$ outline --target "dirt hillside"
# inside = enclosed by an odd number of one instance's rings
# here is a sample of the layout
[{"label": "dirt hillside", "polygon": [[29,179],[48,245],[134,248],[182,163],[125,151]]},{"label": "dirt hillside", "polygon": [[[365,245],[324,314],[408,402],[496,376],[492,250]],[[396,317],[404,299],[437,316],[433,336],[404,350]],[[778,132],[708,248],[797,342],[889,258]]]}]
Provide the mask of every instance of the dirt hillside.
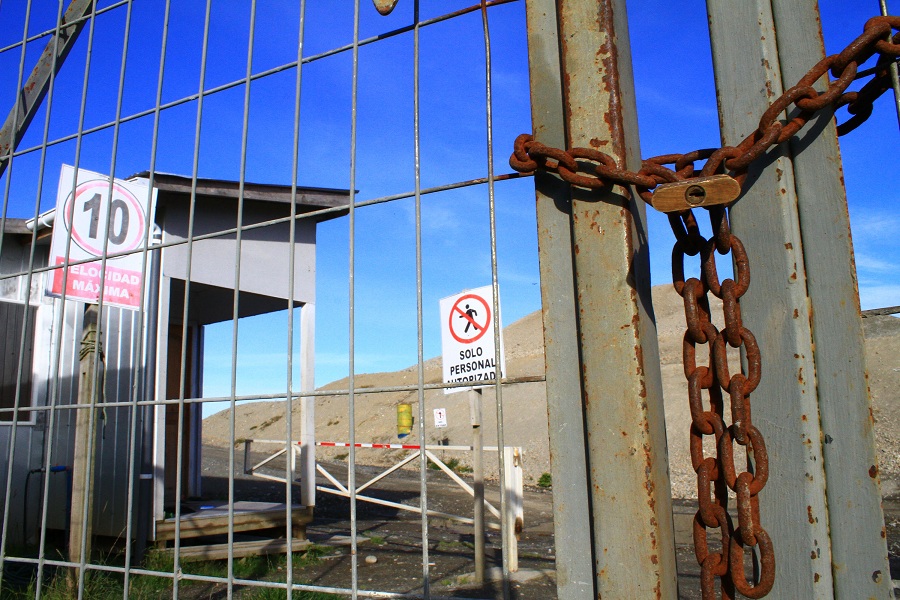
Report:
[{"label": "dirt hillside", "polygon": [[[864,319],[868,368],[883,493],[887,496],[900,493],[900,376],[900,318],[872,317]],[[695,496],[695,476],[690,467],[687,433],[690,419],[681,360],[683,317],[681,300],[668,285],[652,289],[658,327],[673,494],[677,497]],[[545,387],[543,381],[504,386],[503,393],[504,444],[523,447],[526,483],[535,483],[543,472],[550,472]],[[424,395],[427,444],[470,445],[471,439],[468,393],[445,394],[440,390],[427,390]],[[356,395],[356,442],[396,443],[396,404],[409,402],[417,420],[419,413],[417,392],[360,393]],[[508,376],[542,376],[544,365],[541,318],[537,311],[504,328]],[[238,409],[236,439],[284,439],[284,402],[261,402],[241,405]],[[316,403],[317,438],[321,441],[349,441],[349,423],[346,395],[320,396]],[[359,390],[414,385],[418,378],[416,365],[397,372],[356,375],[355,384]],[[228,411],[222,411],[203,420],[203,444],[224,446],[228,444]],[[497,413],[494,390],[486,389],[483,395],[485,445],[496,445]],[[356,461],[366,464],[390,464],[406,452],[359,449]],[[440,382],[440,357],[424,362],[425,383]],[[448,428],[434,429],[432,411],[435,407],[447,409]],[[347,448],[318,448],[318,457],[341,458],[347,454]],[[323,386],[322,390],[346,390],[349,382],[345,379]],[[496,475],[497,461],[489,454],[485,461],[488,476]],[[294,405],[294,438],[299,439],[299,405]],[[403,443],[419,443],[416,426]],[[472,460],[466,455],[455,455],[463,465]],[[455,456],[449,451],[443,451],[445,460]]]}]

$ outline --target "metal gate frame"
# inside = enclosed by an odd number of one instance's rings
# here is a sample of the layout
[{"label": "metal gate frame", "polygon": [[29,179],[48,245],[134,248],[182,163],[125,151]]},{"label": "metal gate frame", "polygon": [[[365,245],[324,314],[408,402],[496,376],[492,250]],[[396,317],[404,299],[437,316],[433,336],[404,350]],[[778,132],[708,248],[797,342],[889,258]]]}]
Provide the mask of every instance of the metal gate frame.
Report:
[{"label": "metal gate frame", "polygon": [[[746,240],[751,263],[765,265],[742,304],[745,322],[758,334],[764,375],[754,414],[765,429],[772,468],[760,511],[775,544],[778,572],[772,598],[890,597],[892,593],[865,368],[861,324],[840,158],[832,114],[825,110],[802,138],[750,172],[756,183],[733,210],[734,229]],[[644,207],[628,189],[597,192],[574,188],[548,174],[536,174],[550,432],[567,431],[552,439],[558,590],[563,598],[676,596],[673,536],[657,346],[650,303]],[[629,170],[640,168],[625,0],[592,2],[537,0],[528,3],[529,45],[535,139],[554,148],[596,147],[596,139]],[[782,91],[781,78],[793,83],[824,55],[815,0],[709,0],[708,5],[723,142],[732,145],[759,125],[754,121]]]},{"label": "metal gate frame", "polygon": [[[483,510],[487,509],[498,521],[486,521],[481,526],[478,519],[434,510],[427,510],[427,515],[473,525],[477,533],[479,526],[501,531],[504,538],[503,544],[509,548],[509,572],[518,572],[518,536],[524,526],[524,482],[522,464],[522,448],[507,446],[502,451],[507,467],[504,474],[503,488],[504,498],[500,500],[506,511],[505,515],[487,500],[483,500]],[[295,441],[290,456],[280,440],[244,439],[243,473],[285,484],[289,479],[257,471],[282,455],[289,462],[290,480],[297,484],[303,480],[297,477],[296,462],[302,460],[301,442]],[[419,506],[396,502],[361,494],[365,490],[418,459],[422,447],[418,445],[355,442],[355,448],[380,449],[403,449],[412,451],[353,490],[356,500],[419,514],[424,510]],[[424,449],[428,459],[453,482],[474,498],[477,491],[436,455],[435,451],[476,452],[476,447],[466,446],[426,445]],[[320,463],[316,461],[316,469],[332,486],[316,484],[317,491],[347,498],[352,492]],[[255,464],[251,464],[251,449],[253,444],[283,446]],[[349,447],[349,443],[335,442],[316,442],[316,446]],[[498,446],[485,446],[480,449],[484,452],[499,452]]]}]

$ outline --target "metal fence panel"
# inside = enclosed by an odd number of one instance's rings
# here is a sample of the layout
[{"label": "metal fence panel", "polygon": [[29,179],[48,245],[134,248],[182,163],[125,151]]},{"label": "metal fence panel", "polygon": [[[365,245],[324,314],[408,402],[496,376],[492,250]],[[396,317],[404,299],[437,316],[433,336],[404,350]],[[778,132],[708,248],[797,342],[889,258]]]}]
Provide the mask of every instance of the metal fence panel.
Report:
[{"label": "metal fence panel", "polygon": [[[426,320],[434,293],[426,266],[429,241],[423,235],[424,204],[453,201],[452,193],[478,202],[488,275],[496,292],[499,279],[495,181],[518,176],[494,174],[490,16],[508,1],[421,9],[416,1],[400,6],[397,15],[373,18],[371,3],[358,1],[352,9],[301,5],[277,14],[255,1],[219,10],[211,3],[121,2],[58,4],[60,19],[29,2],[22,13],[4,3],[5,13],[18,19],[23,31],[0,54],[17,58],[18,76],[11,89],[25,89],[3,130],[4,208],[0,241],[5,286],[42,287],[55,268],[44,267],[50,230],[64,226],[52,211],[55,172],[61,162],[122,178],[128,168],[159,190],[155,219],[145,219],[145,245],[130,251],[142,257],[141,310],[132,313],[99,301],[99,343],[83,341],[82,305],[66,297],[38,301],[36,402],[23,398],[9,414],[23,413],[28,421],[1,428],[9,450],[2,474],[6,480],[0,567],[36,569],[37,595],[50,592],[68,569],[70,593],[87,598],[104,572],[124,581],[123,596],[146,575],[161,577],[167,594],[178,597],[189,580],[221,583],[230,597],[257,586],[379,597],[409,596],[409,590],[373,589],[359,578],[356,417],[366,406],[356,379],[361,307],[369,303],[368,286],[355,287],[366,275],[368,247],[359,245],[382,205],[411,207],[418,380],[400,387],[419,398],[418,433],[425,440],[426,394],[441,387],[425,380]],[[286,463],[284,477],[301,485],[284,485],[284,535],[297,540],[305,535],[293,505],[315,506],[315,431],[314,344],[317,224],[346,216],[346,360],[349,463],[351,561],[346,586],[313,586],[296,579],[290,547],[283,581],[245,581],[236,575],[239,520],[235,482],[236,411],[253,400],[282,400],[287,455],[299,427],[300,459]],[[188,497],[202,494],[200,419],[204,405],[224,402],[230,410],[225,538],[225,576],[191,574]],[[434,64],[437,49],[462,31],[469,50],[454,57],[480,85],[473,94],[485,139],[464,138],[479,159],[448,163],[434,134],[445,125],[434,98],[421,100],[422,76],[440,74],[435,67],[419,68],[424,43]],[[400,98],[380,98],[359,88],[389,83],[389,75],[373,82],[367,59],[399,47],[406,53],[412,105],[397,113],[411,116],[408,161],[396,163],[411,186],[360,192],[369,186],[371,152],[373,103],[385,121],[394,117],[383,107]],[[264,394],[243,391],[240,343],[252,329],[241,319],[273,312],[286,309],[283,337],[287,364],[284,385]],[[209,325],[231,325],[226,387],[205,380],[204,347]],[[418,461],[422,507],[420,595],[431,596],[430,548],[433,537],[428,510],[427,459],[423,445]],[[153,542],[167,543],[173,563],[162,567],[143,562]],[[267,156],[282,187],[249,183],[260,170],[260,156]],[[495,382],[495,438],[503,446],[503,385]],[[114,560],[98,560],[92,539],[99,534],[113,538]],[[57,532],[75,529],[68,562],[58,552]],[[92,230],[126,228],[110,208]],[[302,180],[344,181],[345,189],[303,188]],[[96,260],[101,272],[111,272],[109,234]],[[330,112],[347,118],[331,131],[316,120]],[[38,49],[47,51],[31,79],[26,78],[29,61]],[[514,558],[503,543],[504,591]],[[326,163],[306,160],[309,147],[320,149]],[[23,507],[34,507],[18,529],[14,524]],[[500,521],[509,540],[516,520]],[[500,473],[509,458],[498,452]],[[12,492],[25,484],[25,498]]]}]

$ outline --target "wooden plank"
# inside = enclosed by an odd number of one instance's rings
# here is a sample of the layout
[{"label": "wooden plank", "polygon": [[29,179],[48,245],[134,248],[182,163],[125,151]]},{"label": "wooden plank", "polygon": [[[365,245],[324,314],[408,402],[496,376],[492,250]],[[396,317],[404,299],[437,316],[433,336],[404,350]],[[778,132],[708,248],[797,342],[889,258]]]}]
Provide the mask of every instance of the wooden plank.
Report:
[{"label": "wooden plank", "polygon": [[[242,558],[248,556],[279,554],[287,553],[287,539],[275,539],[259,540],[236,542],[232,544],[234,558]],[[224,560],[228,558],[228,544],[208,544],[210,545],[182,546],[179,552],[180,559],[207,560]],[[295,552],[308,548],[312,543],[306,539],[293,538],[290,551]],[[174,556],[174,548],[162,550],[161,553],[170,556]]]},{"label": "wooden plank", "polygon": [[[820,420],[824,442],[823,450],[835,596],[841,598],[890,598],[892,589],[879,482],[872,415],[865,369],[865,350],[850,230],[850,225],[839,146],[832,112],[826,109],[809,122],[802,134],[790,140],[810,305]],[[772,0],[781,71],[787,85],[792,85],[825,56],[816,0]],[[824,92],[827,76],[815,87]]]},{"label": "wooden plank", "polygon": [[[181,539],[228,533],[228,511],[220,510],[213,510],[183,515],[181,519]],[[252,531],[286,526],[286,518],[284,507],[265,510],[240,511],[236,508],[234,516],[234,532]],[[295,507],[292,512],[292,522],[295,528],[295,533],[305,532],[305,525],[312,521],[312,511],[306,507]],[[175,519],[168,519],[156,522],[156,540],[171,540],[175,538],[175,531],[176,523]]]}]

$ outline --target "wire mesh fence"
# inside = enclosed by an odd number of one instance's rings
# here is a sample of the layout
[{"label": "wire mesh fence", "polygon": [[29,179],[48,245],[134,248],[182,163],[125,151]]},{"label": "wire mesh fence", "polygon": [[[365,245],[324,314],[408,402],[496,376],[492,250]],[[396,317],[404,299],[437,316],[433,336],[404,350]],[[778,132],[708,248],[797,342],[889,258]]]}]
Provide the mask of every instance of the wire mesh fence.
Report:
[{"label": "wire mesh fence", "polygon": [[[79,2],[3,4],[4,32],[0,41],[5,103],[13,108],[3,132],[2,309],[5,326],[3,377],[4,508],[1,559],[3,594],[39,597],[191,597],[200,583],[226,595],[335,593],[366,597],[440,596],[432,591],[435,535],[429,520],[429,466],[424,443],[412,469],[421,525],[410,540],[420,571],[400,584],[360,579],[361,541],[356,444],[395,433],[395,414],[382,414],[375,428],[363,426],[379,393],[392,408],[401,395],[417,406],[410,440],[431,440],[430,411],[445,396],[426,359],[440,352],[437,298],[487,284],[507,295],[506,316],[515,319],[539,307],[533,218],[517,209],[530,196],[528,182],[495,167],[494,134],[505,138],[528,124],[527,81],[506,82],[497,93],[491,78],[524,69],[524,12],[510,2],[401,4],[390,16],[380,16],[372,3],[259,3]],[[319,551],[306,535],[315,507],[316,405],[326,399],[339,404],[348,456],[343,457],[349,551],[331,584],[311,583],[302,575],[302,564]],[[261,405],[273,416],[255,422],[271,439],[275,422],[289,459],[278,464],[285,483],[248,491],[237,448]],[[503,446],[502,383],[493,377],[492,430],[488,441]],[[360,385],[359,374],[399,369],[413,364],[412,374]],[[245,557],[281,553],[260,573],[247,569]],[[204,433],[203,419],[217,414],[224,426]],[[491,109],[498,101],[513,107],[495,122]],[[315,390],[317,380],[341,382],[329,391]],[[499,325],[499,293],[489,308]]]}]

